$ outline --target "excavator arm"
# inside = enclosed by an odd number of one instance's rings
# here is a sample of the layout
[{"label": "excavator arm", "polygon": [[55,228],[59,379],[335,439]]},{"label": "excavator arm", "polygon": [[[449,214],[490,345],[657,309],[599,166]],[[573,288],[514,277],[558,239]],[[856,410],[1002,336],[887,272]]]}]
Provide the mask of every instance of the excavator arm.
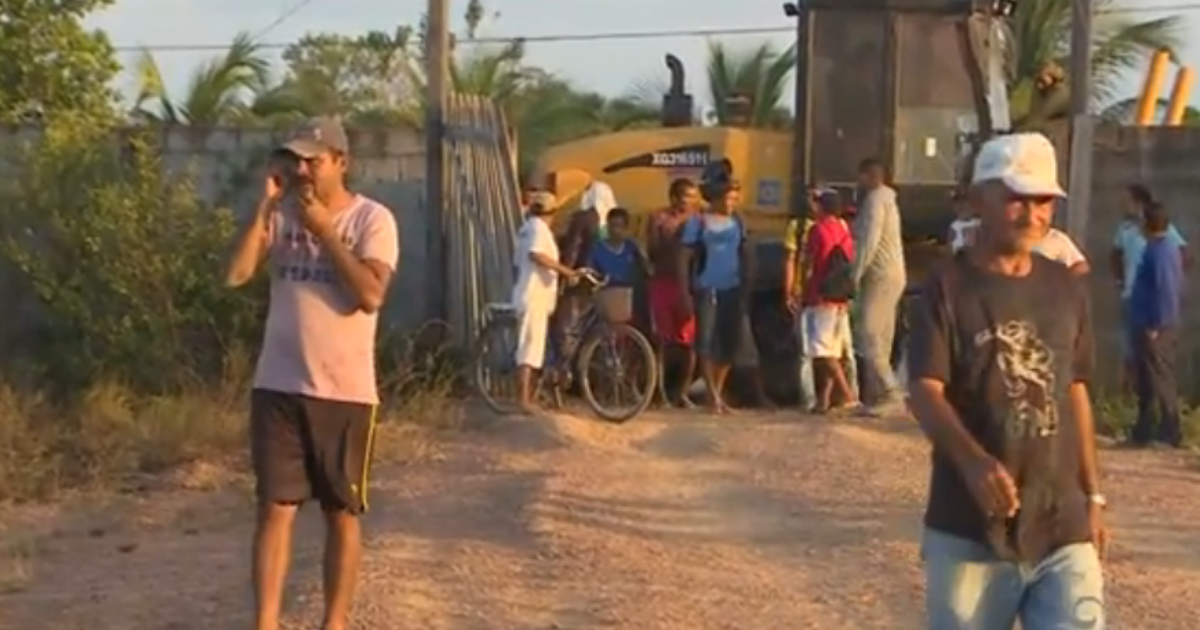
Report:
[{"label": "excavator arm", "polygon": [[[958,178],[960,187],[965,187],[970,179],[975,156],[983,143],[997,134],[1009,133],[1015,128],[1012,109],[1013,102],[1008,87],[1015,70],[1013,45],[1014,37],[1007,20],[1016,4],[1010,0],[997,0],[976,3],[961,24],[960,33],[963,39],[963,50],[976,106],[977,124],[976,129],[963,129],[959,136],[958,156]],[[1030,99],[1027,111],[1033,107],[1037,95],[1033,85],[1030,92],[1020,97]]]}]

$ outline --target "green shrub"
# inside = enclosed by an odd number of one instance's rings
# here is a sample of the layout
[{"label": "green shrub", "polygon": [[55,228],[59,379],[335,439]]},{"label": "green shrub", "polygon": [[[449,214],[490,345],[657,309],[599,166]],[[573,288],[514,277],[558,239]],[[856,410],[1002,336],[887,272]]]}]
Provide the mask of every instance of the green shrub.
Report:
[{"label": "green shrub", "polygon": [[[1137,418],[1137,404],[1135,399],[1127,396],[1097,398],[1093,404],[1097,433],[1121,441],[1129,439]],[[1190,446],[1200,446],[1200,408],[1184,404],[1181,411],[1181,420],[1184,444]]]},{"label": "green shrub", "polygon": [[[6,316],[0,323],[0,502],[50,499],[66,488],[111,489],[137,487],[143,478],[196,460],[226,462],[239,471],[244,464],[248,389],[265,318],[267,277],[262,273],[251,287],[232,291],[223,286],[221,270],[235,230],[232,213],[202,205],[185,174],[168,174],[157,154],[153,132],[121,132],[79,119],[56,118],[35,143],[0,151],[0,292],[5,298]],[[454,425],[459,416],[448,398],[455,385],[456,363],[446,360],[436,333],[381,342],[381,387],[388,417],[406,421],[387,424],[379,439],[383,459],[409,459],[427,451],[430,431]]]},{"label": "green shrub", "polygon": [[0,264],[16,274],[16,287],[24,290],[14,302],[33,302],[36,321],[22,333],[17,351],[6,358],[10,367],[19,356],[45,386],[76,391],[98,382],[120,382],[139,392],[160,393],[220,377],[227,356],[259,341],[265,302],[261,284],[255,290],[229,291],[221,284],[219,272],[235,227],[231,212],[204,207],[187,178],[164,171],[152,132],[121,132],[68,118],[58,119],[45,128],[40,140],[18,148],[0,191]]}]

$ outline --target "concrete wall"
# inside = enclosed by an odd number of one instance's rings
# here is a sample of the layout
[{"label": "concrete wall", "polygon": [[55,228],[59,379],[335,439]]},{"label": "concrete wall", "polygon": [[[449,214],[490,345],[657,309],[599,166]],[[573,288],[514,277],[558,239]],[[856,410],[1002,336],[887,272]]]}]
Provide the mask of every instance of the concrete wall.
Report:
[{"label": "concrete wall", "polygon": [[[429,311],[429,282],[438,275],[428,254],[427,222],[424,199],[424,140],[419,131],[409,128],[385,128],[381,129],[347,129],[352,148],[351,181],[358,190],[384,203],[396,213],[401,235],[401,269],[392,288],[393,296],[385,313],[385,327],[411,330],[434,314]],[[171,172],[188,174],[194,180],[198,196],[207,203],[234,208],[240,212],[251,210],[262,189],[263,164],[270,151],[279,144],[281,132],[265,129],[170,127],[161,131],[157,137],[164,165]],[[0,150],[37,139],[40,131],[35,127],[0,127]],[[4,288],[11,282],[0,276],[0,294],[12,293]],[[21,334],[11,329],[11,324],[3,327],[10,334]],[[0,168],[0,176],[10,176]]]},{"label": "concrete wall", "polygon": [[[1180,231],[1200,249],[1200,214],[1191,211],[1200,194],[1200,178],[1195,174],[1200,163],[1200,128],[1129,128],[1103,127],[1096,133],[1094,188],[1087,239],[1082,244],[1095,270],[1091,279],[1102,384],[1114,384],[1117,371],[1117,294],[1106,268],[1114,233],[1123,211],[1123,188],[1129,183],[1142,181],[1165,203]],[[401,271],[394,286],[385,319],[387,327],[410,330],[433,314],[427,300],[438,273],[429,257],[423,190],[424,163],[423,140],[413,129],[355,129],[350,131],[354,156],[352,177],[360,190],[389,205],[397,214],[402,241]],[[207,201],[244,208],[252,204],[260,189],[260,168],[268,151],[279,141],[277,132],[259,129],[203,128],[169,128],[160,137],[165,163],[172,171],[192,173],[200,195]],[[1182,388],[1200,395],[1200,302],[1189,298],[1185,303],[1187,327],[1181,344]],[[36,137],[36,129],[0,128],[0,147]],[[1064,176],[1066,171],[1065,130],[1051,130],[1050,134],[1062,149]],[[1191,295],[1200,290],[1200,270],[1188,277]]]},{"label": "concrete wall", "polygon": [[[1119,358],[1117,340],[1118,295],[1108,269],[1108,260],[1116,230],[1124,210],[1124,189],[1128,184],[1140,182],[1148,186],[1169,212],[1175,225],[1191,244],[1193,253],[1200,253],[1200,215],[1195,210],[1200,194],[1200,128],[1139,128],[1110,126],[1097,130],[1096,136],[1092,202],[1085,246],[1094,271],[1091,279],[1094,315],[1103,384],[1113,385]],[[1188,296],[1184,302],[1185,322],[1179,351],[1181,391],[1194,397],[1200,395],[1200,303],[1195,297],[1200,291],[1200,269],[1194,269],[1188,276]]]}]

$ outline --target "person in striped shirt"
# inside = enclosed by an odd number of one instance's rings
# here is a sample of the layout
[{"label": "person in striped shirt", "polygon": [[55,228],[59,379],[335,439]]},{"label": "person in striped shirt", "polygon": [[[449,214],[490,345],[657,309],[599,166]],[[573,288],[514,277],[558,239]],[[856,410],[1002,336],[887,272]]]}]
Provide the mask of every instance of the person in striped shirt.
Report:
[{"label": "person in striped shirt", "polygon": [[806,355],[800,306],[803,287],[804,272],[801,268],[802,254],[805,250],[809,232],[813,224],[813,201],[818,189],[814,188],[810,190],[803,210],[790,220],[786,226],[783,244],[785,252],[784,281],[787,308],[795,319],[797,336],[799,342],[798,373],[801,403],[806,410],[811,410],[816,405],[816,393],[811,358]]}]

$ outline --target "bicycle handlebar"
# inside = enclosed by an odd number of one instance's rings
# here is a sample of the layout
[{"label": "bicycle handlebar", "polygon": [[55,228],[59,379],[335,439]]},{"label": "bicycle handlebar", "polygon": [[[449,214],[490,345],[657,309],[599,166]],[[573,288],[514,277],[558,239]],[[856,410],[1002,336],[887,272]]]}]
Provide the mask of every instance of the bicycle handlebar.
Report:
[{"label": "bicycle handlebar", "polygon": [[595,270],[590,268],[585,267],[580,269],[580,280],[588,284],[594,290],[598,290],[608,284],[609,279]]}]

